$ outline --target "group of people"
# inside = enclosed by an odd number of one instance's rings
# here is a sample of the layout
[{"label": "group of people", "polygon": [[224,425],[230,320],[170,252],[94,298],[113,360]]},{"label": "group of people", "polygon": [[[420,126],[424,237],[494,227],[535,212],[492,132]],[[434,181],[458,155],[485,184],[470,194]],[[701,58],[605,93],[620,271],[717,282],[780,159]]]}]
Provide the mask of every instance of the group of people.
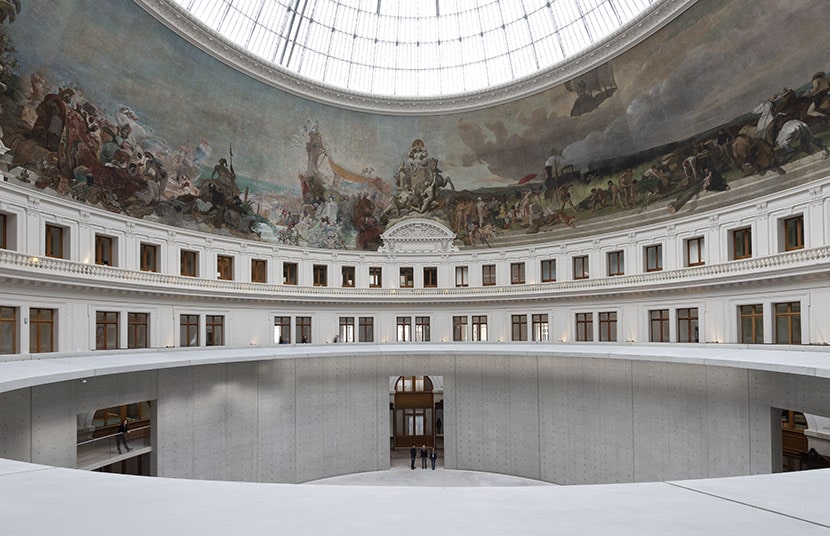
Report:
[{"label": "group of people", "polygon": [[[427,469],[427,460],[431,461],[431,469],[435,471],[438,455],[437,451],[434,447],[431,449],[427,449],[426,445],[423,445],[420,450],[421,469]],[[419,454],[419,450],[414,444],[410,450],[411,464],[411,469],[415,470],[416,459]]]}]

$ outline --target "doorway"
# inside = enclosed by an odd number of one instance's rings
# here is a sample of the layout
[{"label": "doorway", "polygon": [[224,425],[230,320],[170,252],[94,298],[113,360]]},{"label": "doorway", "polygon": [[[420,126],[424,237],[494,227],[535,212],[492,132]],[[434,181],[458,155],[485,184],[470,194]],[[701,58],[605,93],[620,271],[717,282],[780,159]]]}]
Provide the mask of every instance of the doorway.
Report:
[{"label": "doorway", "polygon": [[396,376],[390,378],[390,444],[393,464],[397,458],[409,460],[409,452],[414,444],[418,448],[443,449],[443,376]]}]

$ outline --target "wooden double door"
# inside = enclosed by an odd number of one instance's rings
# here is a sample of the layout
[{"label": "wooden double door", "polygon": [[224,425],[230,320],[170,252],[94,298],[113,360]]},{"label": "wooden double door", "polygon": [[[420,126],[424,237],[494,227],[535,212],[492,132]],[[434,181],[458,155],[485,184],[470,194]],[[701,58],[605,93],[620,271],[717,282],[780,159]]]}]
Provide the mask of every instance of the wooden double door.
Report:
[{"label": "wooden double door", "polygon": [[396,393],[393,411],[393,427],[394,449],[407,449],[415,445],[419,448],[425,445],[431,449],[434,445],[435,432],[433,398],[432,393]]}]

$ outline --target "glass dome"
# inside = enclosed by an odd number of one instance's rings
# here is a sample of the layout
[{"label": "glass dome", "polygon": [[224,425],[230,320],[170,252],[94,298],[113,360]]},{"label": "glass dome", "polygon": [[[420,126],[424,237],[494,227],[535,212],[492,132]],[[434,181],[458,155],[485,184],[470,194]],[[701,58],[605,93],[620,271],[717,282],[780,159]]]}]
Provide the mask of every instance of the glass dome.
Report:
[{"label": "glass dome", "polygon": [[660,0],[272,0],[169,0],[187,11],[213,31],[260,58],[312,80],[358,93],[396,97],[430,97],[463,94],[501,85],[536,73],[571,57],[617,30]]}]

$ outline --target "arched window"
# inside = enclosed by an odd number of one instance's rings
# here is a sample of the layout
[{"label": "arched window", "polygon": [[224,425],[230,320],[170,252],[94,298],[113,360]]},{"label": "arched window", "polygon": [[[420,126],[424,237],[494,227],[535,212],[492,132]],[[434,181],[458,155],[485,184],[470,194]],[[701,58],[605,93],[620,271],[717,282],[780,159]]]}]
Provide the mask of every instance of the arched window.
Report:
[{"label": "arched window", "polygon": [[395,387],[395,393],[410,392],[433,392],[433,384],[428,376],[400,376],[396,382]]}]

